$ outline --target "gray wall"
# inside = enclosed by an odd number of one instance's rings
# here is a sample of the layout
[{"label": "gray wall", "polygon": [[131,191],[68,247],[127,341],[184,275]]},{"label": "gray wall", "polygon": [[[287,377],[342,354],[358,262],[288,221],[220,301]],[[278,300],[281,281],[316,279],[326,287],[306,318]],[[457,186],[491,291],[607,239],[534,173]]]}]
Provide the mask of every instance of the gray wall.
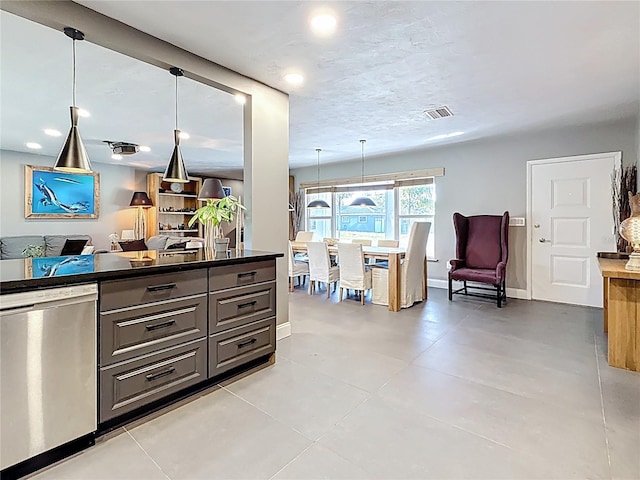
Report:
[{"label": "gray wall", "polygon": [[[429,277],[435,279],[446,279],[448,259],[454,258],[455,240],[452,223],[452,214],[457,211],[466,215],[483,214],[500,214],[507,209],[511,216],[526,217],[526,162],[530,160],[616,151],[623,151],[623,161],[628,164],[635,162],[638,156],[637,123],[635,119],[601,125],[593,125],[527,133],[460,143],[441,147],[366,158],[366,174],[379,174],[437,167],[445,167],[445,176],[436,178],[436,251],[437,263],[429,263]],[[526,289],[526,229],[522,227],[510,227],[510,256],[507,285],[512,288]],[[339,178],[356,177],[360,175],[360,161],[321,166],[321,180]],[[302,182],[314,182],[316,178],[316,167],[291,170],[297,186]]]},{"label": "gray wall", "polygon": [[0,235],[5,236],[32,234],[42,235],[47,234],[87,234],[92,236],[94,245],[99,249],[109,249],[108,234],[117,232],[120,236],[122,229],[133,229],[136,209],[128,208],[133,190],[146,190],[144,184],[136,186],[136,170],[130,167],[104,164],[93,162],[92,166],[100,175],[100,215],[98,219],[28,219],[24,218],[25,180],[24,165],[45,166],[52,167],[56,161],[53,157],[1,150],[0,155]]}]

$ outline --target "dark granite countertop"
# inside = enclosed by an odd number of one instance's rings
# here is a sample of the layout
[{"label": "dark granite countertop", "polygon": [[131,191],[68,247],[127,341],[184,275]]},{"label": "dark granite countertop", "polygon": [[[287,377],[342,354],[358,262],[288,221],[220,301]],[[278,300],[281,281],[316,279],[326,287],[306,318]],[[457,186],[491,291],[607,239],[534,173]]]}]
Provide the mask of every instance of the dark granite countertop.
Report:
[{"label": "dark granite countertop", "polygon": [[219,256],[201,249],[187,251],[163,251],[123,252],[78,256],[30,258],[0,261],[0,294],[11,293],[37,288],[70,285],[137,276],[171,272],[273,259],[285,256],[279,253],[245,250],[237,252],[233,249]]}]

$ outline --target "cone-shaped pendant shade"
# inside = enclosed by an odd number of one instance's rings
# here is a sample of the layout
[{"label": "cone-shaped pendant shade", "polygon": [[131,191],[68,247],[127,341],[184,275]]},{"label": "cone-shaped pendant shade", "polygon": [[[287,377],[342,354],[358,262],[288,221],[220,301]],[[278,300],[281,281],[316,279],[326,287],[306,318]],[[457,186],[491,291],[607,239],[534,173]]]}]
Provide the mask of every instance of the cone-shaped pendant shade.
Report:
[{"label": "cone-shaped pendant shade", "polygon": [[180,135],[180,131],[176,129],[174,132],[174,136],[175,142],[173,152],[163,176],[163,181],[170,182],[187,183],[189,180],[182,156],[179,146]]},{"label": "cone-shaped pendant shade", "polygon": [[90,172],[91,168],[90,161],[83,143],[77,126],[78,120],[78,107],[70,106],[71,116],[71,128],[67,138],[59,154],[53,169],[68,172]]}]

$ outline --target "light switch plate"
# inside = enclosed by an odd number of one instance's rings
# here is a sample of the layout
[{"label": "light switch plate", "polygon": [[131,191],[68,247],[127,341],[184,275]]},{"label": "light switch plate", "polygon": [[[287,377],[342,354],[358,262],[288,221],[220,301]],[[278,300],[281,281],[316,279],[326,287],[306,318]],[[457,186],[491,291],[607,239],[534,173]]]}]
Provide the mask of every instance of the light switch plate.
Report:
[{"label": "light switch plate", "polygon": [[509,226],[516,226],[520,227],[525,226],[525,217],[510,217],[509,224]]}]

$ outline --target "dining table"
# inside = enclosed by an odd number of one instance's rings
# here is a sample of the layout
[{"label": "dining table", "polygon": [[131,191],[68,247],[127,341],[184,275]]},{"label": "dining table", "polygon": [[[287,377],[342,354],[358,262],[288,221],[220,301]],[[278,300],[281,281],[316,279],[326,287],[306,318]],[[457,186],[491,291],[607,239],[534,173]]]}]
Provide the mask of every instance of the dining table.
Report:
[{"label": "dining table", "polygon": [[[396,248],[388,247],[366,246],[364,244],[362,248],[365,259],[370,259],[388,261],[389,278],[388,285],[388,297],[389,301],[388,310],[396,312],[401,311],[401,263],[406,254],[407,249],[402,247]],[[423,297],[426,302],[427,296],[427,261],[425,256],[423,263],[423,279],[422,283],[423,293]],[[301,242],[291,241],[292,248],[294,253],[307,253],[307,247],[306,242]],[[338,257],[338,246],[329,244],[328,247],[329,255]]]}]

